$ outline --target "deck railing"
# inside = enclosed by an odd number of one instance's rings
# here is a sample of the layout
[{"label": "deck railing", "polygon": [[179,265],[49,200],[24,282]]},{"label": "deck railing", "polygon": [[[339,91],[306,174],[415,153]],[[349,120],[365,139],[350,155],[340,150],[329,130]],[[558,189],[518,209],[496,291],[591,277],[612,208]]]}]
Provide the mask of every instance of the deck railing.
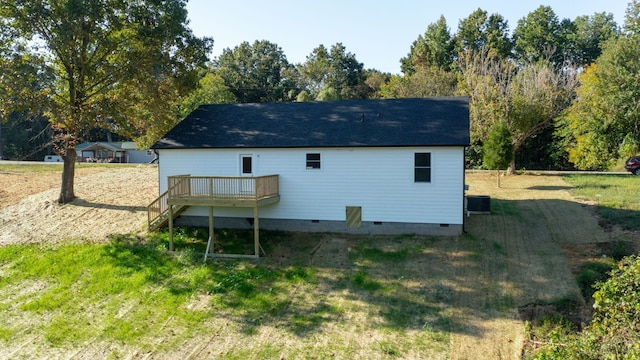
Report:
[{"label": "deck railing", "polygon": [[168,198],[199,198],[222,199],[259,199],[279,194],[279,176],[275,175],[252,177],[230,177],[208,176],[181,176],[168,176],[168,183],[169,187],[168,194]]},{"label": "deck railing", "polygon": [[[165,220],[165,216],[169,214],[169,207],[168,203],[169,193],[173,191],[184,191],[179,187],[184,183],[180,183],[169,186],[169,190],[166,191],[151,203],[147,206],[148,216],[148,220],[149,228],[151,229],[155,228],[161,224]],[[190,175],[181,175],[184,177],[188,177]]]},{"label": "deck railing", "polygon": [[154,229],[156,226],[156,222],[161,221],[163,214],[168,212],[168,206],[167,202],[168,196],[168,191],[162,194],[150,204],[147,206],[148,216],[148,225],[149,229]]}]

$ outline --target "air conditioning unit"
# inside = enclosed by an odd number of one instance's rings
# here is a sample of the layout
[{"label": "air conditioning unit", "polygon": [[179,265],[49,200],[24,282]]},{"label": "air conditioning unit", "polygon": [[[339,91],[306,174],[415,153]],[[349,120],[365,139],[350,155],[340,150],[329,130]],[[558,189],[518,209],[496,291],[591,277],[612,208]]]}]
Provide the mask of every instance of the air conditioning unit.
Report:
[{"label": "air conditioning unit", "polygon": [[466,196],[466,208],[467,214],[490,214],[491,210],[491,201],[490,196],[477,195],[475,196]]}]

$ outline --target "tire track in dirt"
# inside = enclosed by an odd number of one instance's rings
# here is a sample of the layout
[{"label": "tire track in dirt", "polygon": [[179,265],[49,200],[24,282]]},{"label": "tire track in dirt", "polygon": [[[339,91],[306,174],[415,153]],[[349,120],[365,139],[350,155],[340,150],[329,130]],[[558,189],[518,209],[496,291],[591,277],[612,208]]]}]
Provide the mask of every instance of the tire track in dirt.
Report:
[{"label": "tire track in dirt", "polygon": [[[519,318],[517,308],[526,304],[568,298],[580,299],[580,292],[571,273],[568,261],[561,248],[562,243],[588,243],[608,241],[608,236],[598,225],[597,221],[569,192],[571,187],[559,177],[545,177],[526,175],[504,178],[501,188],[497,188],[493,176],[482,174],[472,174],[466,178],[470,186],[469,194],[490,195],[493,203],[491,215],[474,215],[467,219],[466,228],[469,236],[460,240],[474,242],[477,247],[475,266],[453,266],[459,289],[476,289],[473,295],[458,290],[452,304],[453,322],[450,359],[511,359],[520,357],[525,334],[523,321]],[[458,247],[452,244],[451,252],[470,247],[468,243]],[[476,238],[473,234],[487,234],[481,238]]]}]

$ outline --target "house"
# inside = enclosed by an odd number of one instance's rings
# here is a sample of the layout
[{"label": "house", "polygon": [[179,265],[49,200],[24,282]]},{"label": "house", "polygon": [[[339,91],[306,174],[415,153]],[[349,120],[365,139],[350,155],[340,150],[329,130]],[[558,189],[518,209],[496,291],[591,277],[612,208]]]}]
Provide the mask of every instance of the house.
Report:
[{"label": "house", "polygon": [[76,149],[78,155],[77,162],[84,162],[119,163],[151,163],[157,156],[150,150],[138,150],[135,142],[87,142],[78,145]]},{"label": "house", "polygon": [[165,198],[163,211],[158,204],[150,207],[150,228],[154,212],[169,212],[169,227],[178,213],[175,224],[206,225],[208,217],[212,234],[214,208],[216,226],[234,228],[253,227],[256,234],[256,256],[258,252],[257,222],[261,228],[300,231],[396,234],[458,235],[463,231],[465,150],[469,143],[469,104],[467,96],[431,98],[339,101],[321,102],[202,105],[189,115],[152,146],[159,155],[159,188]]}]

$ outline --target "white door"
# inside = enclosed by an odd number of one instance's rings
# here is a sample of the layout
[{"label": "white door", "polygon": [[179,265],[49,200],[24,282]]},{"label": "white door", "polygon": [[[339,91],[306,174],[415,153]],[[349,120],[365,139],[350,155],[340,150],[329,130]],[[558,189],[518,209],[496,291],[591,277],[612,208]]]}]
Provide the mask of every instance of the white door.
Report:
[{"label": "white door", "polygon": [[[254,163],[252,154],[240,154],[240,176],[247,177],[254,177]],[[253,193],[254,189],[254,180],[252,179],[241,180],[240,192],[245,193]]]},{"label": "white door", "polygon": [[240,156],[240,175],[243,176],[253,176],[254,173],[253,168],[253,156],[250,154],[243,154],[241,155]]}]

